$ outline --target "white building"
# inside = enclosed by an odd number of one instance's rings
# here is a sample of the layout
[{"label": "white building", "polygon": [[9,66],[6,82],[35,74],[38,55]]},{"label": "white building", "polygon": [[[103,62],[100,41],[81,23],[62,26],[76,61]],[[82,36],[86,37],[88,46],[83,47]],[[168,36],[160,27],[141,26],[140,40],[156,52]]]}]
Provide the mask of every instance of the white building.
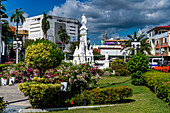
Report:
[{"label": "white building", "polygon": [[111,38],[107,40],[102,40],[101,43],[103,44],[99,45],[95,45],[94,44],[93,49],[97,49],[100,53],[101,55],[105,55],[107,52],[108,55],[112,55],[119,56],[124,55],[122,54],[126,51],[123,50],[122,52],[121,49],[122,49],[124,45],[127,40],[113,40],[113,38]]},{"label": "white building", "polygon": [[[78,20],[73,19],[69,18],[58,17],[56,16],[52,16],[52,19],[47,20],[50,22],[50,28],[47,33],[48,36],[46,37],[50,40],[56,43],[56,42],[60,42],[60,40],[58,34],[58,30],[59,26],[62,26],[65,30],[66,28],[67,33],[71,38],[70,42],[78,41],[78,37],[80,24]],[[41,25],[42,27],[42,23],[43,15],[37,15],[39,16],[29,17],[31,18],[26,18],[25,22],[23,24],[22,29],[28,30],[29,31],[28,35],[28,39],[35,39],[33,40],[40,38],[41,40],[44,36],[44,34]]]}]

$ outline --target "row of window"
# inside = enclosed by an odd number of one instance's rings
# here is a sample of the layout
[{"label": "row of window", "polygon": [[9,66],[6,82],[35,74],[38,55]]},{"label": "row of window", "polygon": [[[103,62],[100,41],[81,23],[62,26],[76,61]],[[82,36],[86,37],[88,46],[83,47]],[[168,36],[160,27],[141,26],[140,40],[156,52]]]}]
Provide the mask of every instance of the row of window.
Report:
[{"label": "row of window", "polygon": [[[164,52],[168,52],[170,52],[170,48],[169,46],[169,51],[168,50],[168,48],[167,47],[163,48],[164,50]],[[159,52],[160,50],[160,49],[156,49],[156,53],[161,53]]]}]

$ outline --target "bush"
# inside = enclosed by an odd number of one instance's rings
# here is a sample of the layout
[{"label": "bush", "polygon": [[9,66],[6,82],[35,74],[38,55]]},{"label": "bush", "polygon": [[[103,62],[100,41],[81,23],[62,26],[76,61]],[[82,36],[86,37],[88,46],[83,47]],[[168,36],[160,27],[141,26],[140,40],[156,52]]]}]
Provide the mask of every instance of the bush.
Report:
[{"label": "bush", "polygon": [[151,71],[147,72],[143,74],[143,78],[145,82],[146,86],[147,86],[153,91],[154,91],[155,94],[164,101],[168,103],[170,106],[170,73],[164,73],[156,71]]},{"label": "bush", "polygon": [[16,77],[16,82],[21,83],[27,81],[31,81],[31,79],[35,76],[39,76],[40,73],[38,69],[36,69],[28,68],[25,63],[21,62],[17,64],[14,64],[10,66],[3,68],[3,75],[1,75],[5,78]]},{"label": "bush", "polygon": [[41,72],[43,72],[48,69],[51,68],[53,68],[59,65],[61,62],[63,58],[63,54],[60,48],[54,43],[53,42],[42,39],[43,40],[38,40],[34,42],[30,45],[27,48],[25,54],[25,61],[27,65],[27,66],[32,68],[41,70]]},{"label": "bush", "polygon": [[129,87],[123,86],[119,86],[121,87],[110,88],[106,88],[98,89],[100,88],[90,90],[86,90],[82,92],[81,93],[76,95],[70,99],[69,98],[66,102],[72,103],[74,105],[82,105],[84,104],[84,100],[87,100],[87,103],[90,104],[97,104],[112,103],[118,100],[122,100],[121,101],[124,99],[132,96],[132,89]]},{"label": "bush", "polygon": [[126,69],[116,69],[115,71],[117,76],[125,76],[129,75],[129,71]]},{"label": "bush", "polygon": [[117,76],[125,76],[129,75],[129,71],[127,70],[127,66],[126,65],[122,59],[116,59],[116,60],[110,63],[110,66],[112,70],[115,70]]},{"label": "bush", "polygon": [[148,69],[149,66],[148,57],[143,54],[138,54],[137,56],[133,56],[127,64],[127,68],[129,71],[132,77],[132,84],[136,85],[140,85],[143,84],[142,72],[143,73],[147,71],[148,71],[149,67]]},{"label": "bush", "polygon": [[92,87],[92,85],[97,83],[98,79],[100,78],[96,70],[98,68],[91,66],[89,66],[91,65],[87,63],[85,64],[73,65],[65,64],[66,63],[62,64],[56,68],[47,70],[44,75],[43,78],[45,78],[49,79],[50,82],[55,83],[68,82],[69,86],[70,84],[71,86],[72,91],[77,90],[86,89]]},{"label": "bush", "polygon": [[60,105],[60,102],[58,98],[59,98],[58,96],[58,92],[60,89],[61,85],[59,84],[54,84],[50,83],[50,84],[37,83],[25,82],[26,83],[21,83],[17,86],[19,86],[19,90],[24,93],[25,96],[29,96],[29,101],[33,108],[44,108],[55,107]]},{"label": "bush", "polygon": [[4,97],[0,97],[0,113],[4,112],[3,111],[6,107],[8,105],[7,102],[4,101]]}]

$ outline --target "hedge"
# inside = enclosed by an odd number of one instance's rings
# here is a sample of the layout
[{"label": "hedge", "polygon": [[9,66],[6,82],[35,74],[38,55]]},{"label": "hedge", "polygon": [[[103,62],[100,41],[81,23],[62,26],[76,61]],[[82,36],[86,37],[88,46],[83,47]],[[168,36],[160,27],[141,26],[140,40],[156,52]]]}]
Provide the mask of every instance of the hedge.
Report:
[{"label": "hedge", "polygon": [[87,102],[87,104],[97,104],[112,103],[118,100],[122,100],[126,98],[131,97],[133,95],[132,92],[132,88],[124,86],[119,86],[121,87],[109,88],[101,88],[101,89],[99,88],[90,90],[86,90],[81,93],[76,95],[70,99],[66,100],[66,102],[71,104],[72,105],[82,105],[84,104],[84,100],[88,101]]},{"label": "hedge", "polygon": [[155,94],[164,101],[168,103],[169,105],[170,103],[170,73],[164,73],[156,71],[150,71],[148,72],[147,72],[143,74],[143,78],[145,82],[146,86],[147,86],[153,91],[154,91]]},{"label": "hedge", "polygon": [[31,105],[32,105],[33,108],[46,108],[55,106],[59,106],[60,102],[58,99],[59,98],[57,94],[60,89],[61,85],[59,84],[47,84],[31,82],[24,82],[26,83],[21,83],[17,86],[19,86],[19,90],[24,93],[25,96],[29,96],[29,100]]}]

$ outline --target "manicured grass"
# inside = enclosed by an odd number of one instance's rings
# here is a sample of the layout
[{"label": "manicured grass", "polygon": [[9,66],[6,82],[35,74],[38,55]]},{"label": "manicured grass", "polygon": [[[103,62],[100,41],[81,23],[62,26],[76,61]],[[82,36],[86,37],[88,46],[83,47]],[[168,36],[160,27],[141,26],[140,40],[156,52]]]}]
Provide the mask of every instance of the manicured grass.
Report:
[{"label": "manicured grass", "polygon": [[150,91],[150,89],[144,86],[135,86],[131,84],[131,82],[130,77],[102,77],[101,81],[100,79],[97,86],[96,84],[96,87],[113,87],[124,86],[128,86],[132,88],[133,90],[133,94],[134,94],[131,98],[127,99],[122,103],[119,104],[115,104],[115,106],[111,107],[94,108],[90,109],[84,109],[70,110],[58,111],[52,113],[63,113],[67,112],[68,113],[72,112],[77,113],[104,113],[102,112],[107,113],[169,113],[170,109],[166,103],[159,99],[160,98],[155,97],[154,93]]}]

